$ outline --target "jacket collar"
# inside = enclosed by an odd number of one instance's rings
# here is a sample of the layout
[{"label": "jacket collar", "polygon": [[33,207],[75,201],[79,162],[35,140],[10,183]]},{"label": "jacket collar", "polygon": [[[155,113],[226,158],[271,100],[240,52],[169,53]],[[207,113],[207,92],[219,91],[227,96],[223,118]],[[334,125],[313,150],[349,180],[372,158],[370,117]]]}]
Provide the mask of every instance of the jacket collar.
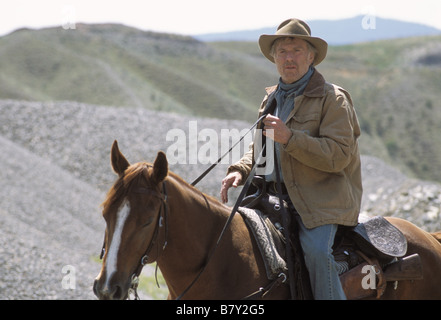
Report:
[{"label": "jacket collar", "polygon": [[316,69],[311,77],[311,78],[304,91],[303,95],[310,97],[321,97],[325,96],[325,80],[323,76]]}]

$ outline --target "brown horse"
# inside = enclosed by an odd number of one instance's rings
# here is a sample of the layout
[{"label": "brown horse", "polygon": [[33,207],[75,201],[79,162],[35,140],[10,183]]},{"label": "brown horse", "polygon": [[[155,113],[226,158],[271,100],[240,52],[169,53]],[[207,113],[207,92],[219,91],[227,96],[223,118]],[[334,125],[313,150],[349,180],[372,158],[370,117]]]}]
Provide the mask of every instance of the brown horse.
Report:
[{"label": "brown horse", "polygon": [[[208,263],[207,259],[215,246],[222,229],[229,216],[231,209],[213,198],[205,195],[168,170],[168,163],[164,153],[159,152],[153,165],[146,163],[138,163],[131,165],[121,153],[115,140],[111,152],[112,169],[120,176],[110,190],[103,205],[103,216],[106,222],[106,230],[102,270],[94,282],[94,292],[101,299],[123,299],[127,298],[133,275],[138,273],[144,264],[156,261],[163,275],[169,290],[169,299],[175,299],[186,290],[184,299],[240,299],[269,284],[259,249],[240,215],[235,215]],[[389,283],[382,299],[441,299],[441,233],[431,235],[408,222],[395,218],[388,219],[404,233],[408,241],[408,254],[419,253],[423,264],[424,279],[415,281],[400,281],[396,289]],[[285,283],[270,291],[266,299],[289,299],[289,288]],[[193,285],[186,291],[204,266],[204,271]]]}]

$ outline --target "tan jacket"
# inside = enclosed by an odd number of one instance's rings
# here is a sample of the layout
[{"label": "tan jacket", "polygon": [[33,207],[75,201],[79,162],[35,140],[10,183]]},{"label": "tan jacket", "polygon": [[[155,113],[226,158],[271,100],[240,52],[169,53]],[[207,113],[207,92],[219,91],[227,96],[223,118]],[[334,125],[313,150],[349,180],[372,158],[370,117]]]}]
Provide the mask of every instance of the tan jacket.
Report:
[{"label": "tan jacket", "polygon": [[[319,72],[315,71],[302,95],[295,98],[294,108],[288,117],[286,124],[291,129],[293,134],[288,143],[281,148],[281,164],[283,177],[291,199],[307,228],[312,228],[326,224],[356,225],[359,213],[362,194],[362,187],[360,157],[357,140],[360,135],[360,128],[350,95],[343,89],[327,82]],[[239,162],[229,167],[228,172],[235,171],[241,171],[244,183],[252,167],[254,161],[252,143],[250,149]],[[259,112],[259,117],[265,108],[269,95],[276,90],[277,86],[268,88]]]}]

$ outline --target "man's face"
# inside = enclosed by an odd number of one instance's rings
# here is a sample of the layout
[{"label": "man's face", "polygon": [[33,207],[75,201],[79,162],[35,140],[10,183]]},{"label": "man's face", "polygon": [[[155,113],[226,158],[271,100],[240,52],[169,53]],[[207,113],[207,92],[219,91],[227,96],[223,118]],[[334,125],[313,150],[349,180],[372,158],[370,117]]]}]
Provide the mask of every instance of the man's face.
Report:
[{"label": "man's face", "polygon": [[303,77],[306,73],[314,60],[314,53],[308,49],[307,42],[301,39],[293,38],[286,38],[275,44],[274,56],[275,64],[283,82],[287,84],[293,83]]}]

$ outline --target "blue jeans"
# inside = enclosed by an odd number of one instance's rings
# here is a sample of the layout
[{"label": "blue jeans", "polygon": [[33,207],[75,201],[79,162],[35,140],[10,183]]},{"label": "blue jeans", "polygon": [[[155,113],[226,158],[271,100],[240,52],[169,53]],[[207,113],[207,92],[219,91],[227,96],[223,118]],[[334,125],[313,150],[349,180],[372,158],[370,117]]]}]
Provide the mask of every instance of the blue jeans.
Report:
[{"label": "blue jeans", "polygon": [[298,215],[296,216],[299,227],[299,237],[304,254],[306,266],[309,272],[311,285],[315,300],[346,300],[346,296],[342,288],[332,250],[334,240],[338,225],[333,224],[325,225],[310,229],[306,228]]}]

